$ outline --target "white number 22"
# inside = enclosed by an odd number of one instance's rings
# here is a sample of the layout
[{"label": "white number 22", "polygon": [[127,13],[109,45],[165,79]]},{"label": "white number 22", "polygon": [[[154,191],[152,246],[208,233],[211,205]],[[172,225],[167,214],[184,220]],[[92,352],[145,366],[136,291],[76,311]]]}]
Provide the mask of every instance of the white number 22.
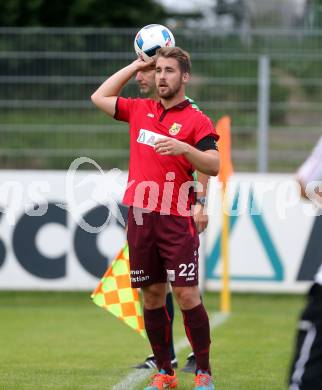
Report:
[{"label": "white number 22", "polygon": [[195,265],[194,263],[190,263],[187,265],[183,263],[179,265],[179,267],[181,270],[179,274],[179,276],[185,277],[188,276],[195,276]]}]

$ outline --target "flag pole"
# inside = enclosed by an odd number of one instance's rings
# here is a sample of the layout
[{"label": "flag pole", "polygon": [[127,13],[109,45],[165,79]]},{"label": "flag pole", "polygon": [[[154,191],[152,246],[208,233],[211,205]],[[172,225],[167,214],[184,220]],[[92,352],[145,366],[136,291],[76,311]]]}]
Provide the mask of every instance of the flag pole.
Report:
[{"label": "flag pole", "polygon": [[222,184],[222,229],[220,250],[222,263],[222,285],[220,297],[220,310],[224,313],[229,313],[231,310],[231,295],[229,281],[230,281],[229,268],[229,229],[230,219],[228,209],[229,211],[229,204],[227,190],[228,186],[227,185],[229,178],[233,173],[233,168],[231,158],[231,120],[229,116],[224,116],[217,122],[217,130],[220,136],[218,143],[220,156],[220,163],[219,180]]},{"label": "flag pole", "polygon": [[231,295],[229,283],[229,225],[228,204],[228,200],[226,188],[227,188],[225,181],[222,184],[222,224],[221,247],[222,271],[222,287],[220,301],[220,306],[221,312],[226,313],[230,313],[231,309]]}]

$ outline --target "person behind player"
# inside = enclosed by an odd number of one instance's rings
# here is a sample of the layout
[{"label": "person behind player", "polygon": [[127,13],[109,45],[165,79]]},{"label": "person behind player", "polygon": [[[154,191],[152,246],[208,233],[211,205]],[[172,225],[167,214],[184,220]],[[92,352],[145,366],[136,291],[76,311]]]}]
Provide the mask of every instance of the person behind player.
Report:
[{"label": "person behind player", "polygon": [[[296,339],[296,343],[291,366],[289,378],[289,390],[315,390],[322,389],[322,258],[321,264],[315,276],[315,280],[308,293],[307,303],[300,317]],[[322,135],[313,151],[297,172],[297,179],[300,185],[302,196],[307,198],[308,196],[316,202],[316,205],[322,209]],[[307,188],[309,184],[313,185],[313,193]],[[322,218],[321,214],[316,218]]]},{"label": "person behind player", "polygon": [[198,285],[198,257],[199,239],[191,210],[194,200],[192,171],[197,170],[209,175],[217,175],[219,170],[219,154],[217,150],[216,142],[219,138],[209,118],[200,111],[194,109],[185,97],[185,87],[190,78],[190,59],[188,53],[177,47],[159,49],[156,58],[156,73],[155,80],[160,102],[150,99],[132,99],[119,96],[123,86],[140,70],[150,66],[138,59],[109,77],[92,95],[92,101],[107,114],[118,120],[129,122],[130,146],[129,178],[123,201],[129,208],[127,237],[129,246],[131,282],[133,288],[141,288],[143,293],[145,328],[157,363],[158,373],[153,375],[151,383],[145,390],[160,390],[166,388],[175,388],[177,384],[176,374],[171,365],[170,348],[170,320],[165,307],[167,280],[171,282],[173,292],[183,315],[184,326],[196,358],[195,390],[214,390],[209,358],[210,341],[210,328],[208,315],[201,300]]},{"label": "person behind player", "polygon": [[[202,233],[207,228],[208,222],[208,216],[206,210],[205,205],[209,176],[200,172],[196,174],[198,180],[202,185],[202,190],[197,192],[196,196],[198,201],[198,206],[195,210],[194,216],[194,220],[196,224],[198,233]],[[147,97],[157,100],[158,99],[155,82],[155,69],[153,64],[150,68],[138,71],[135,77],[141,95]],[[170,342],[171,362],[174,369],[179,365],[176,357],[173,338],[173,329],[174,313],[173,296],[170,288],[168,287],[166,299],[166,308],[170,317],[171,327]],[[192,351],[187,357],[186,364],[180,371],[194,373],[196,369],[195,357]],[[154,355],[152,354],[145,359],[145,361],[135,366],[135,368],[144,369],[156,368],[156,363]],[[186,97],[194,108],[199,109],[193,100],[186,96]]]}]

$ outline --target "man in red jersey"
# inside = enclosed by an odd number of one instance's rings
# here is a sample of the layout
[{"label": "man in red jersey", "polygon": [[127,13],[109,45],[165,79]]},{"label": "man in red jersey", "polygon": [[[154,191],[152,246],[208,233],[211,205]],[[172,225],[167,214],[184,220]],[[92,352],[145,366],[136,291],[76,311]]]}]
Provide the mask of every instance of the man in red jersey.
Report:
[{"label": "man in red jersey", "polygon": [[219,154],[216,146],[217,134],[209,118],[200,111],[195,110],[185,96],[185,87],[190,78],[190,59],[188,54],[179,48],[161,48],[157,53],[155,80],[160,102],[149,99],[129,99],[118,97],[124,85],[141,69],[146,69],[149,65],[138,59],[114,74],[103,83],[92,96],[92,101],[106,113],[116,119],[129,122],[130,132],[130,160],[128,184],[123,201],[129,206],[128,233],[132,286],[141,288],[143,292],[145,326],[159,371],[153,378],[146,390],[156,390],[176,387],[177,383],[176,375],[172,368],[169,347],[170,322],[165,307],[167,279],[171,282],[174,294],[183,314],[185,329],[195,355],[197,368],[195,382],[195,390],[214,390],[209,361],[210,331],[208,315],[200,299],[198,284],[198,256],[199,238],[193,219],[191,210],[194,200],[192,171],[197,170],[209,175],[217,175],[219,168]]},{"label": "man in red jersey", "polygon": [[[208,223],[208,218],[206,204],[206,199],[209,177],[209,176],[199,172],[194,172],[194,179],[199,181],[202,185],[201,190],[196,192],[196,196],[197,204],[194,208],[194,220],[199,234],[203,232],[207,227]],[[155,81],[155,68],[153,63],[153,67],[143,70],[141,70],[136,73],[135,80],[138,85],[140,93],[143,97],[148,97],[158,101],[159,99],[156,88]],[[166,308],[170,318],[171,327],[170,338],[170,350],[172,367],[175,368],[179,365],[176,356],[173,337],[173,324],[175,311],[174,308],[172,291],[168,283],[168,288],[166,298]],[[181,371],[189,373],[194,373],[196,369],[195,358],[194,354],[192,351],[187,357],[186,363]],[[149,369],[157,367],[155,358],[153,354],[150,354],[143,362],[135,366],[135,368],[144,369]],[[195,102],[187,96],[186,97],[190,102],[192,107],[198,110],[200,109]]]}]

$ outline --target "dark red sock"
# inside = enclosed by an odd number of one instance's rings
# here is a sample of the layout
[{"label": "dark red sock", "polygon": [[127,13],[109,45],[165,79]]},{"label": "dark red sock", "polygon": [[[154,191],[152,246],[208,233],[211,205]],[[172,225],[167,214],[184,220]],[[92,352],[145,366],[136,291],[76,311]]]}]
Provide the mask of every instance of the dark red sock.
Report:
[{"label": "dark red sock", "polygon": [[158,369],[162,369],[166,371],[166,373],[172,375],[173,371],[171,366],[170,345],[171,325],[169,316],[165,307],[160,308],[151,310],[144,308],[144,318],[146,331],[154,354],[156,361]]},{"label": "dark red sock", "polygon": [[206,311],[202,303],[191,310],[182,310],[184,321],[185,328],[187,336],[190,342],[194,352],[196,360],[196,364],[197,370],[207,371],[211,375],[211,371],[209,363],[209,352],[211,340],[210,339],[210,332],[209,319]]}]

